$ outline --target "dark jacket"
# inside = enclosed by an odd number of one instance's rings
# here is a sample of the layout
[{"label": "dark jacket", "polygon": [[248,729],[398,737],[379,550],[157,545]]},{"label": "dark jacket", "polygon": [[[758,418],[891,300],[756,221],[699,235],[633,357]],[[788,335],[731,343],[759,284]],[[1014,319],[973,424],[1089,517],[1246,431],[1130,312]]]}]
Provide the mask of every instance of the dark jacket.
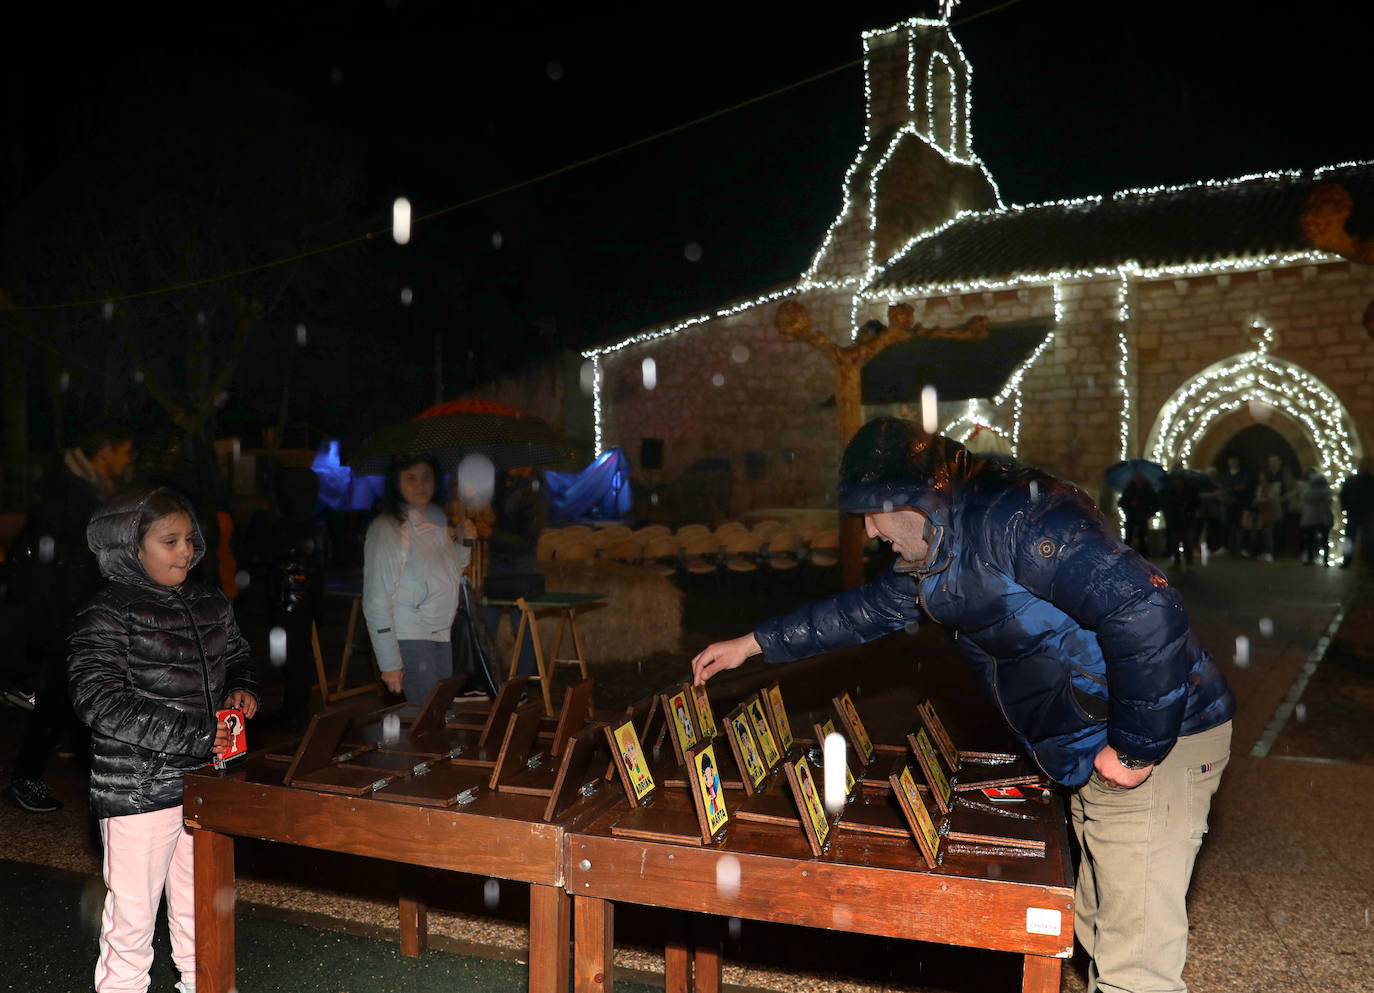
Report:
[{"label": "dark jacket", "polygon": [[920,510],[930,521],[930,553],[918,572],[900,573],[901,563],[869,583],[763,624],[754,633],[767,661],[789,661],[867,641],[910,625],[924,612],[956,632],[956,643],[992,701],[1049,777],[1074,787],[1089,780],[1096,755],[1106,743],[1134,759],[1159,760],[1178,738],[1221,724],[1231,716],[1235,704],[1226,681],[1192,633],[1183,604],[1162,574],[1122,543],[1081,490],[1038,471],[1000,466],[972,458],[959,444],[933,435],[938,441],[900,467],[886,466],[874,482],[842,478],[841,507],[850,513],[909,508]]},{"label": "dark jacket", "polygon": [[[216,733],[215,711],[235,689],[259,695],[248,644],[239,632],[229,602],[221,591],[190,579],[176,587],[163,586],[150,579],[138,559],[137,524],[149,491],[125,494],[104,504],[91,519],[87,537],[108,583],[76,613],[68,640],[68,679],[76,715],[92,729],[91,809],[98,818],[166,809],[182,803],[182,776],[209,762]],[[197,559],[203,552],[203,539],[197,523],[195,537]]]}]

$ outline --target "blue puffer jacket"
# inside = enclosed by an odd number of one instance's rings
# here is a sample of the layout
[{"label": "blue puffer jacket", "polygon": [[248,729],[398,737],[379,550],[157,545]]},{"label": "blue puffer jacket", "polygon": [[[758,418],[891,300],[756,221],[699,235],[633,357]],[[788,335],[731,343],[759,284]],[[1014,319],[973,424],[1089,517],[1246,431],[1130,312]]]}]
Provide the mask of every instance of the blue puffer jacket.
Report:
[{"label": "blue puffer jacket", "polygon": [[1234,699],[1222,674],[1192,633],[1184,606],[1163,575],[1123,544],[1082,491],[1036,470],[1010,468],[975,459],[950,440],[928,435],[942,444],[904,467],[900,478],[842,484],[841,506],[850,513],[915,508],[930,520],[930,554],[918,572],[900,572],[901,563],[868,584],[764,623],[754,633],[767,661],[790,661],[864,642],[918,622],[921,611],[955,631],[956,643],[993,702],[1048,776],[1071,787],[1089,780],[1096,754],[1108,743],[1126,756],[1153,761],[1164,757],[1177,738],[1224,723],[1234,711]]}]

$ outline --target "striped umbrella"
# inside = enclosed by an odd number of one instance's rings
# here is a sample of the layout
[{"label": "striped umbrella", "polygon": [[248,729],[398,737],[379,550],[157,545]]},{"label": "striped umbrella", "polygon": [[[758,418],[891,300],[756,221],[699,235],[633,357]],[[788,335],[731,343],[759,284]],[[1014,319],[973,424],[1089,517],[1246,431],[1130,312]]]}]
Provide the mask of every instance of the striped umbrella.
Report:
[{"label": "striped umbrella", "polygon": [[[368,436],[349,460],[350,467],[359,475],[385,474],[396,455],[424,455],[433,457],[444,471],[453,471],[464,455],[481,454],[489,458],[497,471],[524,466],[551,464],[576,458],[576,446],[559,431],[540,418],[517,409],[486,401],[454,401],[440,406],[448,409],[431,408],[412,421],[383,428]],[[471,404],[473,409],[463,409],[463,404]]]}]

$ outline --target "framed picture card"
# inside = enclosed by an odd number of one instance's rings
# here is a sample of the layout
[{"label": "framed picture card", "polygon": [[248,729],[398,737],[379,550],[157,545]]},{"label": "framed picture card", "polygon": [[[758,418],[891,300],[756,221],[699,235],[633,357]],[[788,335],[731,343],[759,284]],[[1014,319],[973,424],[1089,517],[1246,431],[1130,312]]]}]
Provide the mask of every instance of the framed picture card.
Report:
[{"label": "framed picture card", "polygon": [[924,728],[917,732],[908,736],[908,741],[915,754],[924,776],[936,800],[942,815],[950,810],[951,787],[942,770],[929,737]]},{"label": "framed picture card", "polygon": [[667,722],[668,736],[671,740],[679,764],[685,764],[687,753],[698,741],[691,701],[685,686],[675,691],[661,695],[662,705]]},{"label": "framed picture card", "polygon": [[867,765],[872,762],[875,751],[874,746],[866,730],[848,693],[847,692],[831,700],[840,718],[841,722],[863,765]]},{"label": "framed picture card", "polygon": [[717,726],[706,690],[704,686],[690,685],[689,692],[695,714],[699,741],[710,741],[716,738],[720,732]]},{"label": "framed picture card", "polygon": [[899,769],[891,773],[890,778],[893,793],[912,832],[928,868],[934,868],[938,861],[940,838],[923,800],[920,795],[910,768],[904,761],[899,760]]},{"label": "framed picture card", "polygon": [[[825,743],[830,736],[838,733],[835,728],[833,718],[828,718],[822,723],[813,724],[813,732],[816,736],[817,743],[824,763]],[[852,798],[855,791],[856,781],[849,763],[849,749],[846,741],[844,768],[845,794],[846,798]],[[844,740],[842,735],[840,740]]]},{"label": "framed picture card", "polygon": [[746,701],[744,706],[759,747],[759,753],[766,767],[771,771],[777,767],[782,757],[765,713],[760,696],[756,695]]},{"label": "framed picture card", "polygon": [[780,749],[783,754],[789,753],[793,745],[794,739],[785,710],[779,684],[774,682],[763,690],[762,695],[765,710]]},{"label": "framed picture card", "polygon": [[751,796],[758,793],[769,773],[760,756],[749,720],[742,704],[726,716],[726,735],[735,758],[737,766],[741,772],[746,793]]},{"label": "framed picture card", "polygon": [[631,807],[636,807],[651,801],[656,785],[649,770],[646,757],[632,718],[627,718],[618,723],[606,725],[605,732],[612,754],[614,764],[627,794]]},{"label": "framed picture card", "polygon": [[814,855],[821,855],[829,842],[831,825],[825,811],[817,785],[806,758],[802,755],[795,762],[787,761],[784,767],[791,790],[799,812],[804,830]]},{"label": "framed picture card", "polygon": [[958,769],[959,754],[945,727],[935,711],[932,701],[928,699],[918,705],[917,710],[924,726],[942,755],[952,776]]},{"label": "framed picture card", "polygon": [[720,839],[728,823],[728,814],[725,803],[725,792],[718,773],[714,747],[710,742],[700,744],[688,752],[686,765],[688,770],[689,788],[701,827],[703,843],[712,843]]}]

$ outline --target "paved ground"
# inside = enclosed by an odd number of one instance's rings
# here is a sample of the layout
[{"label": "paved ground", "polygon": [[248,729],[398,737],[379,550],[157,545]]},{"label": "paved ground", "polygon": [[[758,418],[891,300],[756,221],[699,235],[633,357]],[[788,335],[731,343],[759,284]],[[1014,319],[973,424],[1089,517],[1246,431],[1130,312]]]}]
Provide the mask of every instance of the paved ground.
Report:
[{"label": "paved ground", "polygon": [[[1199,991],[1330,991],[1368,988],[1374,972],[1374,845],[1369,838],[1374,792],[1374,597],[1360,572],[1223,559],[1172,579],[1183,594],[1203,641],[1221,661],[1240,701],[1233,758],[1217,800],[1191,895],[1193,930],[1187,979]],[[394,906],[386,897],[387,872],[325,858],[287,857],[241,845],[240,911],[269,932],[240,951],[242,988],[369,991],[375,989],[522,989],[523,972],[481,971],[477,960],[517,960],[523,939],[522,893],[507,885],[496,900],[480,880],[448,887],[430,916],[436,966],[419,969],[394,953]],[[90,913],[78,899],[97,862],[89,841],[79,773],[67,759],[54,759],[51,785],[70,805],[58,815],[37,818],[0,806],[0,875],[6,896],[47,901],[44,913],[15,913],[0,939],[8,989],[71,990],[92,954]],[[777,990],[978,990],[1016,987],[1014,959],[993,954],[871,941],[745,922],[727,943],[727,982]],[[843,683],[856,690],[865,713],[913,682],[938,702],[951,724],[980,744],[998,735],[994,723],[937,628],[894,636],[845,658]],[[597,669],[599,703],[613,706],[683,676],[690,652],[711,638],[739,631],[755,617],[809,594],[806,588],[716,590],[708,585],[688,596],[683,654]],[[617,975],[654,982],[656,919],[649,913],[634,921],[619,920],[618,967],[648,970]],[[12,756],[23,713],[0,707],[0,764]],[[244,627],[260,639],[250,598],[244,598]],[[1067,967],[1063,990],[1082,990],[1081,976]],[[272,928],[303,928],[295,945]],[[901,730],[876,723],[875,737]],[[811,701],[789,699],[789,707],[805,709]],[[340,972],[337,961],[365,963]]]}]

